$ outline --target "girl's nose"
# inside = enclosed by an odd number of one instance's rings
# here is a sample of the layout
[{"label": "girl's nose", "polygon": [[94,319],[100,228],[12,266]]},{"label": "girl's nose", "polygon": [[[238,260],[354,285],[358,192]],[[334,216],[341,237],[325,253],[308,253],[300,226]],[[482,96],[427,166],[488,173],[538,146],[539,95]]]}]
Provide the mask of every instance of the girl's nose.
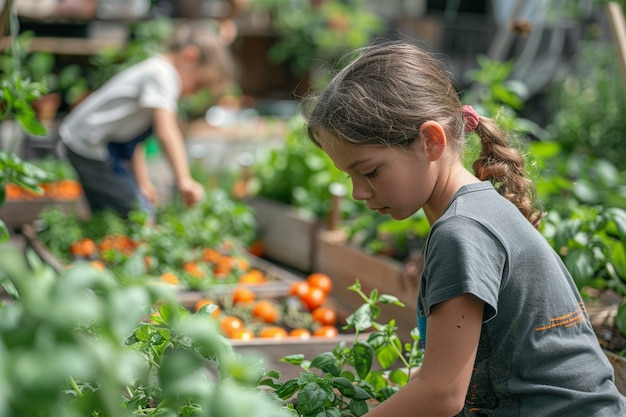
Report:
[{"label": "girl's nose", "polygon": [[371,198],[373,194],[373,190],[370,183],[366,180],[362,180],[358,181],[352,178],[352,182],[353,186],[352,195],[353,199],[358,200],[366,200]]}]

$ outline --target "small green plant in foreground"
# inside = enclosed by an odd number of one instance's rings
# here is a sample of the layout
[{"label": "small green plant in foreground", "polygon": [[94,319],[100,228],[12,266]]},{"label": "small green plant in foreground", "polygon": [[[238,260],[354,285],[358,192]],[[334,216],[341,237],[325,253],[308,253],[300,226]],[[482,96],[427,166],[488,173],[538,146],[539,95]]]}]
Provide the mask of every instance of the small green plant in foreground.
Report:
[{"label": "small green plant in foreground", "polygon": [[365,414],[371,405],[384,401],[395,393],[410,380],[412,371],[421,365],[423,352],[419,346],[419,335],[416,328],[411,333],[413,341],[403,346],[397,335],[397,328],[393,319],[387,325],[376,322],[381,310],[380,304],[392,304],[404,306],[396,297],[373,290],[368,297],[362,290],[360,284],[357,280],[349,289],[358,293],[366,302],[346,319],[347,325],[343,328],[356,330],[354,340],[351,346],[341,341],[333,351],[320,354],[311,360],[305,359],[303,355],[297,354],[284,357],[283,361],[302,367],[303,371],[298,377],[282,382],[280,380],[280,373],[274,370],[267,371],[258,385],[270,387],[278,398],[284,401],[285,406],[294,416],[311,417],[357,417]]}]

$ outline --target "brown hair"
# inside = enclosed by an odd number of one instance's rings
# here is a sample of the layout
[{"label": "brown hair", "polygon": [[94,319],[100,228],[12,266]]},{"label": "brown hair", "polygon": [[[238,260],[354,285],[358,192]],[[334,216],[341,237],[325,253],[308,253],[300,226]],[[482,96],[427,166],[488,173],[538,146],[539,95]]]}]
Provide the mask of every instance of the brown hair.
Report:
[{"label": "brown hair", "polygon": [[167,51],[175,54],[182,51],[186,47],[193,46],[197,47],[199,51],[199,64],[208,65],[217,70],[220,77],[225,85],[234,81],[236,68],[233,56],[231,52],[225,44],[221,41],[214,28],[206,22],[200,21],[187,21],[176,26],[174,33],[171,37],[167,46]]},{"label": "brown hair", "polygon": [[[385,41],[356,51],[357,57],[334,77],[320,94],[307,97],[302,103],[302,112],[306,120],[308,137],[315,143],[320,132],[325,132],[343,141],[355,144],[381,144],[406,148],[419,136],[419,129],[424,122],[432,120],[442,125],[456,150],[461,154],[465,140],[464,128],[465,124],[461,101],[449,75],[436,57],[414,44],[404,41]],[[539,211],[533,208],[534,190],[532,182],[525,176],[523,155],[507,144],[507,136],[492,119],[481,117],[475,131],[481,137],[482,151],[473,166],[477,177],[482,180],[490,180],[501,194],[514,203],[528,220],[537,228],[541,216]]]}]

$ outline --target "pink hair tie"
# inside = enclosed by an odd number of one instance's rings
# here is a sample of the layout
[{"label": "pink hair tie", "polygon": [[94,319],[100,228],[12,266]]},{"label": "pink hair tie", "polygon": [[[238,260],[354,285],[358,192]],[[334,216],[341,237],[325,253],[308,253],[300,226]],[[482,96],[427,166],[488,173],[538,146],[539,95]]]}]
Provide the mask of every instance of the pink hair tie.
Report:
[{"label": "pink hair tie", "polygon": [[478,114],[471,105],[463,105],[463,114],[465,121],[465,132],[468,133],[475,130],[478,126],[480,120],[480,116]]}]

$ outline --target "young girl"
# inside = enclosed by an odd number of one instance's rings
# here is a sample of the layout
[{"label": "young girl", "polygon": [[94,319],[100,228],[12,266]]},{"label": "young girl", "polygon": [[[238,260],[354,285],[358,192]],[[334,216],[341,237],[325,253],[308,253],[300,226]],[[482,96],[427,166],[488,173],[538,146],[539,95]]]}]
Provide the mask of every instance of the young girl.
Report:
[{"label": "young girl", "polygon": [[[520,153],[507,145],[506,137],[493,120],[479,116],[471,106],[463,106],[444,69],[433,56],[404,41],[390,41],[364,49],[358,58],[336,75],[325,90],[303,108],[310,139],[325,151],[337,167],[351,176],[354,198],[365,202],[368,208],[401,221],[422,208],[432,228],[423,249],[424,265],[418,302],[418,322],[425,351],[422,367],[414,378],[395,395],[369,412],[367,417],[390,416],[444,416],[613,417],[626,415],[626,402],[614,385],[612,368],[601,349],[572,278],[556,254],[536,228],[542,214],[532,206],[532,184],[524,175],[524,162]],[[476,131],[483,145],[473,173],[464,168],[461,156],[466,133]]]},{"label": "young girl", "polygon": [[126,69],[112,78],[99,89],[91,94],[66,117],[60,127],[59,134],[67,149],[68,158],[77,172],[92,212],[110,208],[125,217],[131,209],[142,209],[153,214],[153,205],[157,200],[156,189],[149,179],[144,153],[136,147],[154,132],[171,166],[178,189],[186,205],[192,205],[203,199],[204,191],[202,185],[193,180],[189,171],[183,135],[178,125],[177,108],[179,99],[202,89],[221,90],[234,79],[234,64],[229,49],[201,22],[181,24],[173,37],[166,53],[156,55]]}]

